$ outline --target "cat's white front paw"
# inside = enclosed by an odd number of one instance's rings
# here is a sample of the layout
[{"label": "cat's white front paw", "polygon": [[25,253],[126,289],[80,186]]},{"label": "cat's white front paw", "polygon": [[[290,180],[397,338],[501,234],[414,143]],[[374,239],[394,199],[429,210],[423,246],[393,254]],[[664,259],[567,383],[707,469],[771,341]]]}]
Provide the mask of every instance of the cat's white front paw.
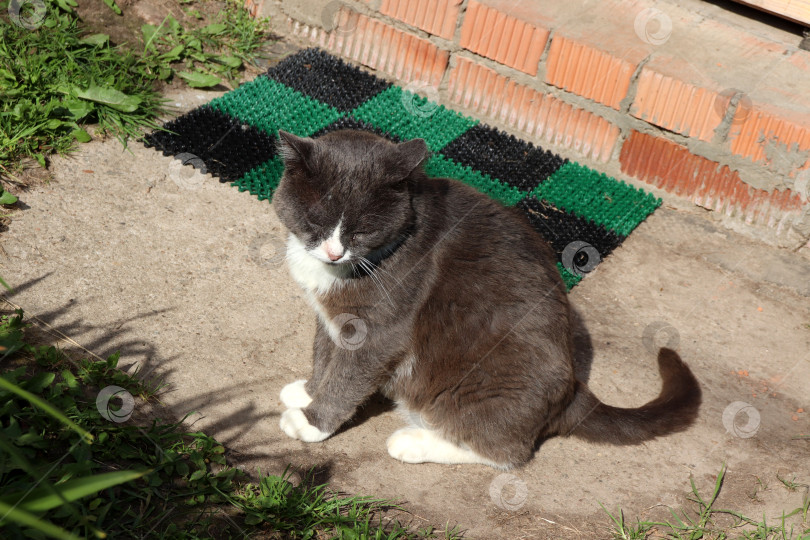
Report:
[{"label": "cat's white front paw", "polygon": [[422,463],[428,460],[430,440],[427,430],[419,428],[402,428],[393,433],[387,440],[387,448],[390,456],[401,461],[409,463]]},{"label": "cat's white front paw", "polygon": [[322,441],[331,435],[322,431],[309,423],[301,408],[290,408],[281,415],[280,423],[280,427],[289,437],[306,442],[317,442]]},{"label": "cat's white front paw", "polygon": [[280,391],[280,399],[285,406],[289,408],[306,408],[312,401],[312,399],[307,392],[305,388],[305,383],[308,381],[301,379],[287,385]]}]

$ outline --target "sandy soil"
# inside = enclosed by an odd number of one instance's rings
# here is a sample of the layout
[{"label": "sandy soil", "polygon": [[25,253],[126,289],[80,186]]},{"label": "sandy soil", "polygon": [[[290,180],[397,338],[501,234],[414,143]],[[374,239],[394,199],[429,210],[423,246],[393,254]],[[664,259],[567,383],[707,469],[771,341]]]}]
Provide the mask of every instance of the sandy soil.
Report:
[{"label": "sandy soil", "polygon": [[[598,502],[613,510],[619,505],[628,517],[665,518],[665,505],[684,506],[691,475],[700,489],[709,491],[723,462],[729,466],[720,504],[757,516],[774,516],[800,505],[803,491],[788,491],[776,478],[796,475],[799,482],[810,483],[808,462],[810,423],[807,414],[810,377],[810,262],[800,254],[769,247],[715,226],[703,211],[662,207],[570,294],[581,320],[578,358],[593,390],[608,403],[624,406],[640,405],[659,392],[653,349],[664,342],[677,347],[703,384],[705,400],[698,423],[689,431],[629,449],[597,445],[557,437],[543,443],[530,465],[506,475],[483,466],[406,465],[390,459],[385,450],[385,439],[402,421],[382,400],[369,404],[356,423],[324,443],[308,444],[288,439],[278,429],[279,391],[287,382],[308,377],[315,318],[281,260],[283,231],[269,204],[209,178],[197,178],[158,153],[133,143],[127,152],[115,141],[89,143],[74,156],[53,161],[53,181],[20,194],[23,210],[15,213],[7,231],[0,236],[0,273],[16,290],[10,299],[101,356],[120,350],[126,363],[169,383],[161,401],[176,418],[194,411],[191,422],[229,445],[232,460],[250,471],[281,471],[287,463],[319,467],[322,477],[340,489],[406,501],[417,525],[459,523],[471,538],[608,537],[609,521]],[[211,93],[188,91],[173,98],[180,109],[189,109],[212,98]],[[758,477],[769,486],[758,490]]]}]

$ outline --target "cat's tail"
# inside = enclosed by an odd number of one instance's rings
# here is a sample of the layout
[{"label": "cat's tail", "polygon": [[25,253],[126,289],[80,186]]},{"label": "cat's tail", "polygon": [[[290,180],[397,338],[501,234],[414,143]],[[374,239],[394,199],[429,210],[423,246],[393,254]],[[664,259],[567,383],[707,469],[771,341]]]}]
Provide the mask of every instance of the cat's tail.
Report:
[{"label": "cat's tail", "polygon": [[637,444],[664,435],[684,430],[692,424],[697,416],[702,394],[698,381],[676,352],[667,348],[661,348],[658,357],[659,370],[663,381],[663,388],[657,398],[638,408],[619,408],[604,404],[591,392],[585,384],[577,381],[576,393],[573,400],[561,417],[560,434],[572,434],[590,441],[617,444]]}]

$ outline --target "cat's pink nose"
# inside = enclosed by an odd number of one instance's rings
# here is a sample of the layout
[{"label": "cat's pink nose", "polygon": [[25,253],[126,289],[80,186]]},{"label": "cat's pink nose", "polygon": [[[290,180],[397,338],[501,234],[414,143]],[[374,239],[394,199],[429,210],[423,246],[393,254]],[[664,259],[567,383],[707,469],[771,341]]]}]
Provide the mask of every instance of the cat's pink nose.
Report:
[{"label": "cat's pink nose", "polygon": [[321,250],[325,253],[329,260],[333,262],[339,260],[343,256],[345,252],[345,248],[338,239],[334,238],[329,238],[323,242],[320,246]]},{"label": "cat's pink nose", "polygon": [[336,261],[340,259],[344,254],[344,249],[342,245],[338,242],[325,241],[321,247],[326,254],[330,261]]}]

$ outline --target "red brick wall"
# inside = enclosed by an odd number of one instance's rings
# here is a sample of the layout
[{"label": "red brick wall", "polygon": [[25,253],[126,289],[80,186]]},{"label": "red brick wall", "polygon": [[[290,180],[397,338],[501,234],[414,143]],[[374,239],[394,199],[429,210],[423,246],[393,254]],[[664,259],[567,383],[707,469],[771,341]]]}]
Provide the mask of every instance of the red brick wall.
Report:
[{"label": "red brick wall", "polygon": [[642,0],[546,0],[539,2],[504,0],[398,0],[292,1],[248,0],[254,11],[272,15],[277,28],[305,44],[313,44],[379,71],[412,88],[429,88],[446,103],[565,155],[661,189],[743,223],[772,228],[786,245],[810,238],[810,54],[784,41],[695,14],[675,5],[665,6]]}]

